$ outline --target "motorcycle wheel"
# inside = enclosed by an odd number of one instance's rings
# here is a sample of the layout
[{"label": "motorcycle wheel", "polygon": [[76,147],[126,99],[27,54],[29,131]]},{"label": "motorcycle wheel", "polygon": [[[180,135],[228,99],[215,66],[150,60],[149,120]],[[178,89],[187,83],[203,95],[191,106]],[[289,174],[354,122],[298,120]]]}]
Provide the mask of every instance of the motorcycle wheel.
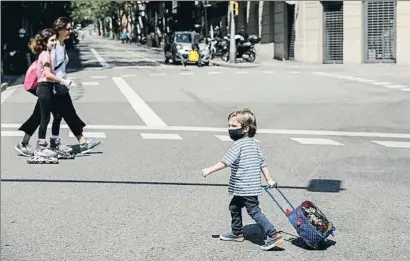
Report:
[{"label": "motorcycle wheel", "polygon": [[243,58],[247,61],[250,62],[254,62],[256,58],[256,56],[255,52],[252,51],[248,53],[246,58]]},{"label": "motorcycle wheel", "polygon": [[229,52],[224,52],[226,53],[222,53],[220,57],[223,61],[228,62],[229,60]]}]

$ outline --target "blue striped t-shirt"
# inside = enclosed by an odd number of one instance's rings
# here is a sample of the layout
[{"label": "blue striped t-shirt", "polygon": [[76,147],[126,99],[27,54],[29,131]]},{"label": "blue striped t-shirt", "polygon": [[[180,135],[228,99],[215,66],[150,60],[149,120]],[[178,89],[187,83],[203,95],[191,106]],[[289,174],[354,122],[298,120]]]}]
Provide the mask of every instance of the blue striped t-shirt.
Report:
[{"label": "blue striped t-shirt", "polygon": [[235,141],[232,147],[223,158],[221,162],[230,167],[231,168],[231,172],[228,189],[229,195],[240,196],[258,196],[262,194],[261,181],[261,169],[267,166],[263,153],[254,138],[245,137]]}]

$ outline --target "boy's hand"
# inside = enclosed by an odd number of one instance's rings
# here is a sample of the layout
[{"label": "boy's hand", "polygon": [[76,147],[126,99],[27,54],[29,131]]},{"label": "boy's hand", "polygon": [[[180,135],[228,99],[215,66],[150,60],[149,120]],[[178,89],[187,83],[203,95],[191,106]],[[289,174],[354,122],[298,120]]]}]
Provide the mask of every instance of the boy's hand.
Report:
[{"label": "boy's hand", "polygon": [[211,169],[209,168],[206,168],[202,169],[203,176],[205,177],[210,174],[211,174]]},{"label": "boy's hand", "polygon": [[274,181],[273,180],[269,180],[268,183],[270,187],[271,188],[275,188],[277,185],[278,184]]}]

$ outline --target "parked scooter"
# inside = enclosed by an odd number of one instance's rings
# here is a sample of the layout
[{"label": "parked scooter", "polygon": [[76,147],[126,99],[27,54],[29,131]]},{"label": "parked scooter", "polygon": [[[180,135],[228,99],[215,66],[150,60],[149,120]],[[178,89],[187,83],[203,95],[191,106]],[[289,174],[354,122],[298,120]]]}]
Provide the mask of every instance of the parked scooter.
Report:
[{"label": "parked scooter", "polygon": [[[235,35],[236,53],[236,59],[242,59],[248,62],[254,62],[256,58],[255,44],[260,42],[260,38],[255,35],[253,35],[249,36],[248,40],[246,42],[244,37],[240,35]],[[223,54],[221,55],[221,59],[225,61],[229,61],[229,53],[230,45],[229,36],[227,36],[228,39],[226,39],[227,43],[226,49],[223,50]]]}]

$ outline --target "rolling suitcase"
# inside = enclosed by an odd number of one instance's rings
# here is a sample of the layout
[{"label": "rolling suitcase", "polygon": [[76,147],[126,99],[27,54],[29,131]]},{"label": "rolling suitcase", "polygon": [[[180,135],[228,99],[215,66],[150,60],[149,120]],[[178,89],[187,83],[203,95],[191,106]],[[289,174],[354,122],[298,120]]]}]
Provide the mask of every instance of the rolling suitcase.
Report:
[{"label": "rolling suitcase", "polygon": [[281,191],[277,185],[276,189],[289,205],[291,207],[292,211],[288,209],[284,210],[280,204],[275,198],[270,190],[270,186],[265,186],[264,189],[274,201],[283,213],[285,214],[292,225],[296,230],[301,239],[310,247],[316,249],[322,245],[327,239],[330,235],[334,236],[335,227],[333,223],[329,222],[325,215],[310,201],[305,201],[301,204],[295,209],[290,202]]}]

